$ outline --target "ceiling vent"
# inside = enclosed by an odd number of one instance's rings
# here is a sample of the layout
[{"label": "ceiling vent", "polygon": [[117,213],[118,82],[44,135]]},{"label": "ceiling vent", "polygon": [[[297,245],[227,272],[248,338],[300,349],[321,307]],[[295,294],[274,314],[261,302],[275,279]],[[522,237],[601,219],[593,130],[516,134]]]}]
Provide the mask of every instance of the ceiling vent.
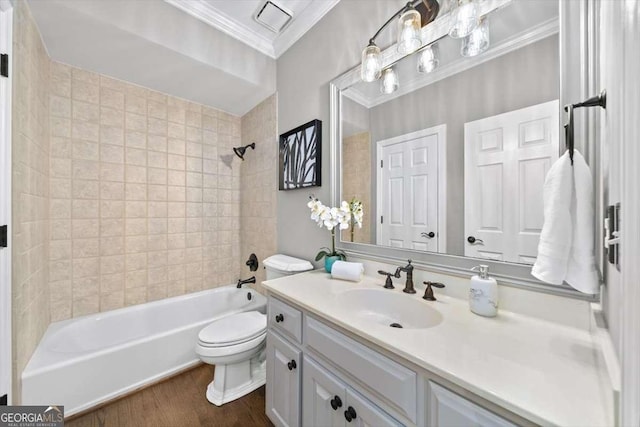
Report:
[{"label": "ceiling vent", "polygon": [[292,19],[292,14],[287,11],[283,7],[278,5],[273,2],[268,0],[259,8],[257,13],[254,18],[256,21],[275,33],[280,33]]}]

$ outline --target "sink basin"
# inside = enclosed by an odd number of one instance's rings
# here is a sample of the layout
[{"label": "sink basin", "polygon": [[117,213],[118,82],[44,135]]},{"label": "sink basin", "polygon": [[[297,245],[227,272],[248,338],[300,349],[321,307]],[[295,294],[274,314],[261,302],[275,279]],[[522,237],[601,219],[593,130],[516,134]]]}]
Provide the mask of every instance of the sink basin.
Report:
[{"label": "sink basin", "polygon": [[395,328],[410,329],[423,329],[435,326],[442,322],[442,315],[436,310],[424,302],[416,295],[406,295],[387,290],[377,289],[355,289],[345,291],[339,294],[337,304],[343,309],[360,319],[365,321]]}]

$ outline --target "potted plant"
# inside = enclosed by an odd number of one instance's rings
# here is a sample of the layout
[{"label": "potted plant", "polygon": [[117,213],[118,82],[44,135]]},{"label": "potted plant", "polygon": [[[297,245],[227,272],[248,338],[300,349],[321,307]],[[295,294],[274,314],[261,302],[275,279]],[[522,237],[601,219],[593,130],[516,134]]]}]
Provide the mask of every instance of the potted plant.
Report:
[{"label": "potted plant", "polygon": [[[307,205],[311,212],[311,219],[315,221],[319,227],[324,227],[331,232],[331,248],[322,247],[314,260],[319,261],[324,258],[325,262],[325,270],[330,273],[333,264],[337,259],[346,260],[346,254],[341,250],[336,250],[335,245],[336,227],[340,230],[345,230],[349,228],[352,218],[357,225],[362,226],[362,204],[355,199],[350,203],[343,201],[339,207],[330,207],[326,206],[313,196],[310,196],[310,200]],[[359,210],[354,214],[355,208]]]}]

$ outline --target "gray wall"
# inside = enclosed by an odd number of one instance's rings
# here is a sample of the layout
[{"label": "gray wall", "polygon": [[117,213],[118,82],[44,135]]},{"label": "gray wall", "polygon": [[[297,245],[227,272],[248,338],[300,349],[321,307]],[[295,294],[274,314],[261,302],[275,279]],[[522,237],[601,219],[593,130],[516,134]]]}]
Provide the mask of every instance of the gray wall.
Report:
[{"label": "gray wall", "polygon": [[[447,254],[464,255],[464,123],[556,99],[559,97],[559,68],[558,39],[557,34],[530,45],[375,107],[370,110],[371,141],[374,145],[378,141],[443,124],[447,126]],[[372,168],[376,165],[376,150],[372,149]],[[376,180],[372,178],[372,196],[376,194]]]},{"label": "gray wall", "polygon": [[330,203],[329,160],[329,82],[339,75],[358,64],[361,52],[380,24],[388,19],[405,2],[384,0],[343,0],[277,60],[278,120],[278,132],[281,134],[313,119],[320,119],[323,123],[322,160],[322,187],[278,192],[278,252],[313,260],[320,247],[330,245],[330,232],[318,227],[309,217],[307,205],[308,195],[312,193],[326,203]]}]

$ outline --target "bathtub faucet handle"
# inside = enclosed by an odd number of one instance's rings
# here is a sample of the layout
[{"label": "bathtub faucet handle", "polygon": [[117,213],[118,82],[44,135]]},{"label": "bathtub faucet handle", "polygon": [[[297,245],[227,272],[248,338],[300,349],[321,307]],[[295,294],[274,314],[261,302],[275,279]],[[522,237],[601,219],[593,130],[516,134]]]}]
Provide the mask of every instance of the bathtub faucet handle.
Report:
[{"label": "bathtub faucet handle", "polygon": [[243,280],[241,279],[238,280],[237,284],[237,288],[239,289],[245,284],[254,284],[256,283],[256,279],[255,276],[253,276],[251,277]]}]

